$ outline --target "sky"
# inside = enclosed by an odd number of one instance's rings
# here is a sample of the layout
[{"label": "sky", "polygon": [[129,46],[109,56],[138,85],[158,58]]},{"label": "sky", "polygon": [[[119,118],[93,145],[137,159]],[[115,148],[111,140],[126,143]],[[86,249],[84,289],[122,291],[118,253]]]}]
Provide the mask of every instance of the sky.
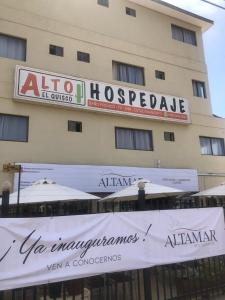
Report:
[{"label": "sky", "polygon": [[[208,69],[209,84],[213,113],[221,117],[225,118],[225,10],[216,7],[206,3],[200,0],[163,0],[174,5],[178,6],[187,10],[210,19],[214,21],[214,25],[207,31],[203,35],[206,62]],[[225,9],[225,0],[209,0],[209,1],[224,7]]]}]

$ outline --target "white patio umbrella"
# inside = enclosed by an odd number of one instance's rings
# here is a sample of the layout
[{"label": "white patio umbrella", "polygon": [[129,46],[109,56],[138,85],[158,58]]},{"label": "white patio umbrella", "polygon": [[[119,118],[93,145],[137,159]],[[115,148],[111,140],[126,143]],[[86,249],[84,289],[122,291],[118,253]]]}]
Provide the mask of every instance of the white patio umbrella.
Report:
[{"label": "white patio umbrella", "polygon": [[151,183],[151,181],[144,179],[141,180],[135,181],[132,185],[122,190],[112,194],[104,198],[99,200],[99,202],[104,201],[112,201],[117,200],[121,201],[136,200],[138,199],[138,193],[139,187],[137,186],[141,183],[145,183],[145,199],[150,199],[166,197],[173,196],[181,195],[186,193],[184,191],[166,186]]},{"label": "white patio umbrella", "polygon": [[[24,204],[28,204],[35,203],[63,201],[86,200],[96,200],[100,199],[100,198],[90,194],[81,191],[57,184],[53,181],[45,179],[43,179],[33,183],[32,185],[20,191],[20,196],[19,203]],[[15,192],[10,195],[9,204],[17,204],[17,199],[18,194],[19,193]]]},{"label": "white patio umbrella", "polygon": [[225,197],[225,182],[217,186],[200,192],[196,194],[192,195],[192,197],[202,197],[200,196],[211,197],[213,196],[218,197]]}]

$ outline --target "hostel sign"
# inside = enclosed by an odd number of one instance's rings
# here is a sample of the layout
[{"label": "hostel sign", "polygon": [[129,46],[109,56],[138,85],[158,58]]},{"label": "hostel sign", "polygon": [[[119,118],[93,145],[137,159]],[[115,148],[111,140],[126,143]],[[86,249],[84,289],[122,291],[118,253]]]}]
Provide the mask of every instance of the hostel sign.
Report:
[{"label": "hostel sign", "polygon": [[85,91],[85,82],[81,80],[76,79],[72,77],[55,74],[34,69],[24,68],[17,65],[16,71],[15,98],[25,99],[29,100],[42,102],[47,103],[51,103],[67,105],[76,106],[86,106]]},{"label": "hostel sign", "polygon": [[158,119],[186,123],[190,123],[190,117],[188,105],[188,101],[181,97],[157,94],[151,91],[140,90],[114,85],[107,83],[73,77],[20,66],[16,66],[14,98],[24,101],[29,101],[66,106],[73,108],[92,110],[100,112],[123,114],[145,118]]}]

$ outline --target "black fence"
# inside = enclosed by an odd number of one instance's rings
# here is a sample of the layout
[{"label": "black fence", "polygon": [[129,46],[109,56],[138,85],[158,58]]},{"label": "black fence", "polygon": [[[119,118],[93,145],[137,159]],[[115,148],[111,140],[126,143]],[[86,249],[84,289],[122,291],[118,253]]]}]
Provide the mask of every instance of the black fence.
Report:
[{"label": "black fence", "polygon": [[[51,284],[0,292],[0,300],[45,300],[54,299],[77,300],[187,300],[197,300],[221,299],[225,299],[225,255],[176,264],[159,266],[142,270],[135,270],[117,273],[113,273],[76,280],[62,282]],[[14,206],[8,212],[8,217],[15,217],[17,212],[19,217],[33,217],[59,215],[69,215],[90,213],[94,212],[89,202],[83,203],[56,203],[32,206],[20,206],[19,213]],[[210,198],[200,199],[187,196],[188,197],[177,198],[155,199],[146,201],[146,210],[182,209],[210,207],[225,207],[225,198]],[[133,211],[137,210],[137,203],[133,201],[110,203],[101,203],[98,207],[98,212],[123,211]]]}]

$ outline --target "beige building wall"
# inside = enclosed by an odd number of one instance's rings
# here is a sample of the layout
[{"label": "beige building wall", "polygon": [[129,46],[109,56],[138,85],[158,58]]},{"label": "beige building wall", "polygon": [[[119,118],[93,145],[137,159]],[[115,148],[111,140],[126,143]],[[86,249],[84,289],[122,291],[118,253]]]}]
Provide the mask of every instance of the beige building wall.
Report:
[{"label": "beige building wall", "polygon": [[[96,0],[70,0],[66,1],[36,0],[0,0],[0,29],[2,33],[27,39],[27,61],[23,62],[0,57],[0,113],[29,116],[29,138],[28,143],[0,141],[0,184],[12,175],[1,172],[2,164],[8,162],[20,162],[74,164],[156,167],[158,159],[162,168],[195,168],[201,174],[199,182],[201,189],[215,185],[225,180],[225,156],[201,156],[199,140],[199,136],[204,136],[225,138],[225,120],[213,117],[203,48],[201,28],[183,21],[179,13],[176,19],[125,0],[112,0],[108,8],[98,5]],[[101,81],[123,86],[186,98],[189,102],[192,123],[190,125],[117,115],[74,110],[68,108],[26,103],[13,100],[14,78],[16,64],[68,75]],[[115,126],[153,130],[153,139],[154,151],[119,150],[115,148]],[[144,67],[145,73],[145,86],[140,86],[114,80],[112,76],[112,60]],[[197,47],[192,46],[172,39],[171,23],[197,32]],[[192,79],[206,82],[207,99],[193,97]],[[67,120],[81,121],[83,125],[83,133],[67,132]],[[60,57],[49,55],[49,44],[64,47],[64,57]],[[91,63],[83,63],[76,60],[76,51],[90,52]],[[175,133],[175,142],[164,142],[164,131],[171,131]],[[136,9],[137,17],[133,18],[125,14],[125,6]],[[165,71],[166,80],[156,80],[155,70]],[[209,177],[208,173],[215,174]]]}]

